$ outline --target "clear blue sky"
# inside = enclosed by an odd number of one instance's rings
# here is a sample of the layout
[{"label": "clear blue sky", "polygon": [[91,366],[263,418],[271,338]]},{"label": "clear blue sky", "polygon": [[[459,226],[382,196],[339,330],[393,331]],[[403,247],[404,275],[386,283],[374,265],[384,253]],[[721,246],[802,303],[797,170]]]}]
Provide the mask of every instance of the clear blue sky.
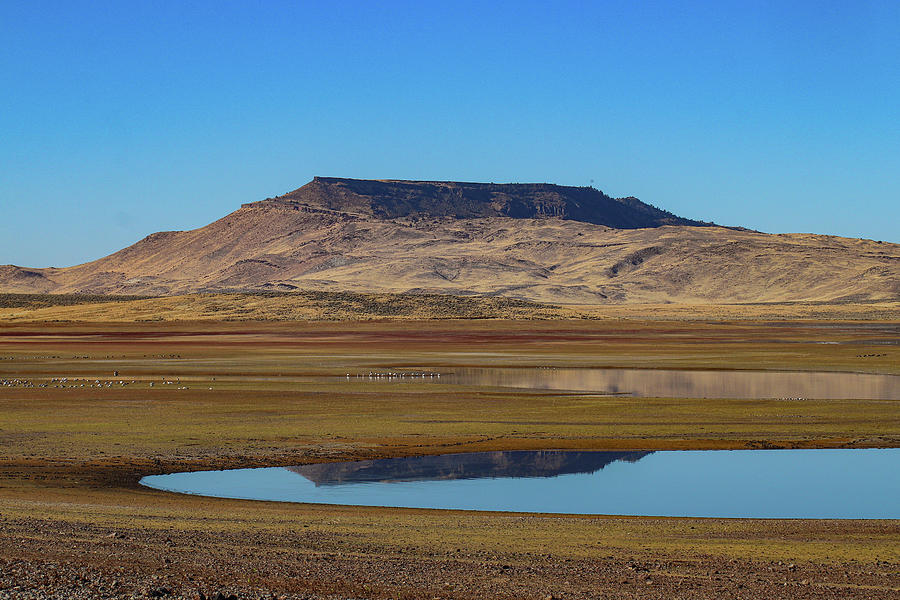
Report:
[{"label": "clear blue sky", "polygon": [[900,242],[900,2],[839,1],[517,2],[178,2],[174,1],[58,2],[4,0],[0,14],[0,265],[65,266],[101,257],[156,231],[199,227],[249,202],[295,189],[315,176],[589,184],[615,196],[632,195],[681,215],[772,232],[816,232]]}]

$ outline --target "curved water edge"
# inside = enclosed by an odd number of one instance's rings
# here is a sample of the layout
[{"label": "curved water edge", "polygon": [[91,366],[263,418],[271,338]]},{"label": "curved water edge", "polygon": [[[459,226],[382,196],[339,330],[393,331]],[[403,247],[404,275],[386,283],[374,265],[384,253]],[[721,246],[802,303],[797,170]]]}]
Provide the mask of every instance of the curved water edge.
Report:
[{"label": "curved water edge", "polygon": [[473,453],[281,467],[178,473],[143,477],[140,484],[165,491],[235,499],[389,507],[540,513],[686,517],[743,518],[900,519],[900,449],[828,449],[824,450],[736,450],[621,452],[545,450]]}]

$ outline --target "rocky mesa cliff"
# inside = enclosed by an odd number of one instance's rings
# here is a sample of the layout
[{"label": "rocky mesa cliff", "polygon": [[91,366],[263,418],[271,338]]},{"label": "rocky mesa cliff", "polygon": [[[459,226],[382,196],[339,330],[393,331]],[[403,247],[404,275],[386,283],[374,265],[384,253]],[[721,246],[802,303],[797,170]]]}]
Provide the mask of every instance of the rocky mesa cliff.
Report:
[{"label": "rocky mesa cliff", "polygon": [[343,291],[498,295],[543,302],[576,304],[664,302],[711,303],[796,301],[860,301],[900,298],[900,245],[866,240],[807,234],[769,234],[719,226],[682,218],[633,198],[612,198],[595,189],[552,185],[357,180],[320,177],[284,196],[246,204],[219,220],[197,230],[156,233],[110,256],[74,267],[43,269],[0,265],[0,292],[170,295],[201,291],[248,290],[339,290]]}]

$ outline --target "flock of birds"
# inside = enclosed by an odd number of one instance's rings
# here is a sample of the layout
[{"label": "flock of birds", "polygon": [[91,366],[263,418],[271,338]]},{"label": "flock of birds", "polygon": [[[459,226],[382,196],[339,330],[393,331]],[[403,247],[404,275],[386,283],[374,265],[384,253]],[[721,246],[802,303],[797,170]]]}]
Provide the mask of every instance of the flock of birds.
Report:
[{"label": "flock of birds", "polygon": [[[111,388],[115,386],[122,387],[139,384],[147,384],[152,388],[158,383],[162,385],[177,385],[177,390],[186,390],[191,388],[181,384],[180,380],[169,380],[163,379],[159,381],[133,380],[106,380],[86,378],[54,377],[46,381],[40,381],[28,379],[0,379],[0,387],[52,388]],[[367,373],[346,374],[346,380],[358,379],[373,380],[433,380],[441,378],[441,373],[430,371],[371,371]],[[114,375],[118,376],[118,371],[114,371]]]},{"label": "flock of birds", "polygon": [[[28,379],[0,379],[0,387],[39,388],[111,388],[115,386],[124,387],[137,384],[146,383],[145,381],[129,380],[106,380],[82,378],[55,377],[45,381],[40,381]],[[180,385],[180,381],[173,381],[162,379],[160,385],[177,385],[177,390],[186,390],[190,387]],[[149,387],[154,387],[156,382],[150,380]]]},{"label": "flock of birds", "polygon": [[392,372],[394,371],[381,372],[371,371],[366,374],[346,374],[346,379],[367,379],[371,380],[384,379],[431,379],[440,378],[441,374],[437,372],[425,371],[401,372]]}]

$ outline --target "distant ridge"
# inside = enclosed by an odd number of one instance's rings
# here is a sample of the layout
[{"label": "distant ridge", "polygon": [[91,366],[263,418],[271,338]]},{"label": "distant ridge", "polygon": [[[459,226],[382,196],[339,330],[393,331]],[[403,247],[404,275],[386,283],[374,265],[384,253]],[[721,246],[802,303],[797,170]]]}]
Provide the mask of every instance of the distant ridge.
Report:
[{"label": "distant ridge", "polygon": [[776,302],[848,302],[891,301],[900,299],[900,245],[848,238],[805,234],[773,235],[686,219],[632,198],[612,198],[593,188],[550,185],[366,180],[317,177],[303,187],[282,196],[249,203],[210,224],[194,230],[152,233],[134,244],[99,260],[71,267],[41,269],[0,265],[0,293],[169,295],[224,291],[310,291],[382,294],[478,295],[561,305],[656,303],[710,304]]},{"label": "distant ridge", "polygon": [[613,198],[591,187],[573,187],[544,183],[486,183],[388,180],[367,180],[327,177],[315,177],[312,182],[294,191],[269,201],[343,212],[382,219],[443,217],[470,218],[506,217],[524,219],[559,218],[624,229],[655,227],[666,225],[703,226],[710,224],[680,217],[645,203],[633,197]]}]

